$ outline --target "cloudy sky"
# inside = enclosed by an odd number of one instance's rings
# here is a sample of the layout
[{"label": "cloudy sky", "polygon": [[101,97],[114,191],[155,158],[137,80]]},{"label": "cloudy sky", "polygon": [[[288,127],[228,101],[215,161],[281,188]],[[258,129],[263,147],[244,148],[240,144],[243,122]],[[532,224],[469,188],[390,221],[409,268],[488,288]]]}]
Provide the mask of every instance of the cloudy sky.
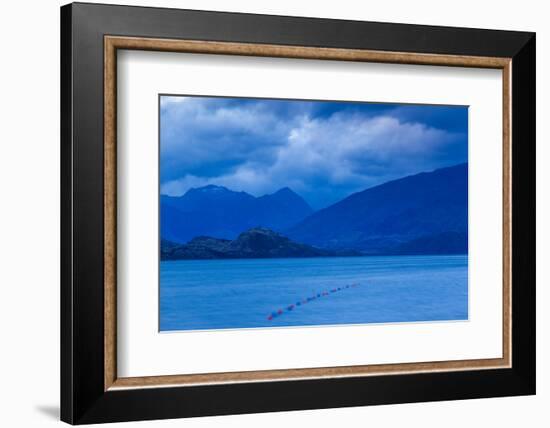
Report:
[{"label": "cloudy sky", "polygon": [[468,115],[466,107],[460,107],[282,100],[199,97],[160,96],[160,119],[161,193],[174,196],[182,195],[191,188],[211,184],[220,185],[236,191],[245,191],[256,196],[274,192],[283,187],[289,187],[306,199],[312,207],[319,209],[337,201],[350,194],[395,178],[452,165],[467,161]]}]

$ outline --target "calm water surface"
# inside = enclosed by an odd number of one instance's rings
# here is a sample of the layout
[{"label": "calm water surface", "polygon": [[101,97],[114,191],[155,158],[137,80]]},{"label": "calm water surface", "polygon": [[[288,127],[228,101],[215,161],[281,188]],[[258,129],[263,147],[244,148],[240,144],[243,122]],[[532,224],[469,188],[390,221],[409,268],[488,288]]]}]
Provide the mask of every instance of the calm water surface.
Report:
[{"label": "calm water surface", "polygon": [[425,321],[464,320],[468,318],[468,274],[467,255],[447,256],[404,256],[271,259],[203,260],[163,261],[160,266],[160,331],[323,325]]}]

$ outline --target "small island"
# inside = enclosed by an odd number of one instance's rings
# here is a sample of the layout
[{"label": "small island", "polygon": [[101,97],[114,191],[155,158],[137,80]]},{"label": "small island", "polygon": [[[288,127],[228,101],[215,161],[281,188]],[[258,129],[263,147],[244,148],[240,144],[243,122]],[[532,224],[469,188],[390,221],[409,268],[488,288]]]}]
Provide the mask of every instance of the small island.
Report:
[{"label": "small island", "polygon": [[216,259],[259,258],[295,258],[347,256],[357,256],[361,253],[354,251],[335,251],[317,248],[309,245],[296,242],[281,234],[264,227],[255,227],[242,233],[234,240],[223,239],[205,236],[196,237],[185,244],[180,244],[165,240],[161,241],[161,260],[183,260]]}]

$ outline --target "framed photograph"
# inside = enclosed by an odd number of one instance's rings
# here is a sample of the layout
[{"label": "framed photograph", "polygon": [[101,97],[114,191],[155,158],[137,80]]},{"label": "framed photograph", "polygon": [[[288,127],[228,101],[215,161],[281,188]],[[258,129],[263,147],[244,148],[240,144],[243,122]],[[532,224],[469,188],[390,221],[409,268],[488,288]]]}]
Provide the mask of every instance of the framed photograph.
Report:
[{"label": "framed photograph", "polygon": [[61,8],[61,191],[62,195],[61,370],[61,418],[75,424],[535,394],[535,37],[533,33],[75,3]]}]

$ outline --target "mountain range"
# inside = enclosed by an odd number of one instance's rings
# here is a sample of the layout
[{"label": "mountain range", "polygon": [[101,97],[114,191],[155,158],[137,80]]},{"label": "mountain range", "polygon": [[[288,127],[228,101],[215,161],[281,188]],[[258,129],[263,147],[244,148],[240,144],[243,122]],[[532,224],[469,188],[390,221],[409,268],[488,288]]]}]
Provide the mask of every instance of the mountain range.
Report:
[{"label": "mountain range", "polygon": [[[291,257],[314,255],[341,254],[448,254],[468,253],[468,166],[467,163],[405,177],[357,192],[328,207],[315,212],[301,197],[287,187],[269,195],[255,197],[245,192],[234,192],[224,187],[211,185],[190,190],[180,197],[161,196],[161,234],[164,256],[169,258],[178,251],[187,258],[210,258],[247,257],[266,257],[270,250]],[[259,236],[281,244],[280,250],[261,246],[258,251],[243,250],[243,240],[258,239]],[[272,255],[268,257],[284,257]]]},{"label": "mountain range", "polygon": [[325,248],[351,248],[370,254],[406,253],[410,254],[467,253],[468,221],[468,164],[461,164],[454,166],[417,174],[388,182],[353,194],[334,204],[311,215],[286,231],[287,236],[297,241]]},{"label": "mountain range", "polygon": [[224,239],[235,239],[241,232],[256,227],[264,227],[278,231],[285,230],[314,212],[312,208],[298,195],[288,188],[283,188],[274,193],[259,197],[255,197],[245,192],[236,192],[221,186],[209,185],[204,187],[191,189],[179,197],[174,197],[162,195],[160,203],[161,233],[161,238],[178,243],[185,243],[198,236],[207,236]]}]

